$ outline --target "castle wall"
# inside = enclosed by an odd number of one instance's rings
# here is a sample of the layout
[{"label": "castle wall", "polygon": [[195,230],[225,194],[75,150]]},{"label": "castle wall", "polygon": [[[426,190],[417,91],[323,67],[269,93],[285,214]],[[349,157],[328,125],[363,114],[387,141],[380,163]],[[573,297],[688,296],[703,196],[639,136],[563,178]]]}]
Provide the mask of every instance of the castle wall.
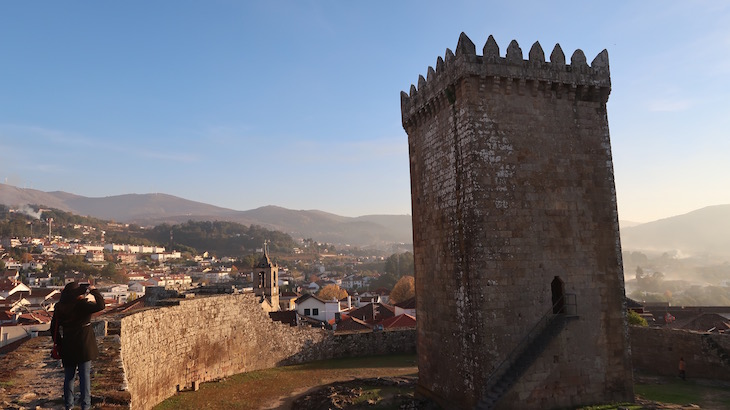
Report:
[{"label": "castle wall", "polygon": [[685,359],[687,377],[693,379],[697,378],[730,381],[730,357],[723,359],[717,350],[712,348],[707,339],[712,340],[723,349],[726,355],[730,353],[730,334],[709,334],[701,332],[664,328],[635,327],[630,327],[633,366],[635,370],[666,376],[678,376],[678,364],[681,357]]},{"label": "castle wall", "polygon": [[449,51],[408,94],[401,93],[403,124],[409,138],[418,326],[419,389],[450,407],[473,408],[483,396],[489,376],[552,306],[551,281],[558,275],[565,283],[565,292],[576,295],[578,314],[500,402],[519,403],[522,409],[542,409],[603,402],[633,400],[631,368],[623,305],[624,289],[606,103],[610,89],[607,55],[603,51],[589,67],[579,49],[568,66],[558,45],[547,63],[539,43],[532,47],[526,62],[516,41],[511,43],[504,59],[491,36],[480,56],[476,55],[474,44],[462,33],[455,55]]},{"label": "castle wall", "polygon": [[179,305],[141,311],[122,318],[120,330],[120,350],[127,387],[131,397],[131,409],[148,409],[174,394],[179,390],[193,388],[194,384],[217,379],[239,373],[278,366],[341,357],[352,357],[415,351],[415,331],[366,333],[347,335],[336,335],[328,331],[306,327],[293,327],[272,321],[257,302],[254,294],[235,295],[215,296],[180,300]]}]

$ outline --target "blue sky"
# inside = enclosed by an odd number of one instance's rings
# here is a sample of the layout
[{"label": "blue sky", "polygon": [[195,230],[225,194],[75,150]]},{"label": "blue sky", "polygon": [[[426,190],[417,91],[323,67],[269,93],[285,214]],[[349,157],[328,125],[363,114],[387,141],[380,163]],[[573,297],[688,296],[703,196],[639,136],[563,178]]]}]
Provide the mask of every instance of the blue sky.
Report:
[{"label": "blue sky", "polygon": [[0,181],[24,188],[69,192],[90,197],[159,192],[242,211],[270,204],[295,209],[318,209],[346,216],[410,213],[410,192],[406,135],[400,123],[400,90],[407,90],[447,48],[455,49],[459,33],[464,31],[480,49],[491,33],[504,51],[513,38],[526,50],[537,40],[548,53],[558,42],[568,56],[579,47],[591,61],[604,48],[609,50],[613,90],[608,105],[620,219],[644,222],[683,213],[705,206],[730,202],[730,137],[730,52],[730,3],[710,1],[575,2],[400,1],[396,2],[292,1],[164,1],[86,2],[0,2]]}]

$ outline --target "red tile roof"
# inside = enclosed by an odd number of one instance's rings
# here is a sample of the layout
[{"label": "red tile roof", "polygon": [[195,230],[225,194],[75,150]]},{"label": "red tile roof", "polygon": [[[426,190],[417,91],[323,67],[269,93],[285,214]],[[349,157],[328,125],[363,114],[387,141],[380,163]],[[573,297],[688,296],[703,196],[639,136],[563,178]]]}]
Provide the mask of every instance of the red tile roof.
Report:
[{"label": "red tile roof", "polygon": [[416,324],[416,318],[410,315],[406,314],[403,314],[383,320],[380,324],[386,329],[403,328],[415,328]]},{"label": "red tile roof", "polygon": [[59,289],[49,288],[31,288],[31,291],[30,296],[35,297],[33,298],[42,297],[46,298],[52,293],[54,293],[60,295],[60,291]]},{"label": "red tile roof", "polygon": [[347,312],[349,316],[362,320],[369,323],[376,323],[385,319],[395,316],[394,309],[393,307],[380,303],[371,303]]},{"label": "red tile roof", "polygon": [[20,285],[21,284],[15,284],[7,279],[5,280],[0,281],[0,291],[9,291]]},{"label": "red tile roof", "polygon": [[362,330],[370,330],[373,326],[363,321],[356,318],[350,317],[346,317],[348,318],[342,320],[337,324],[336,331],[341,331]]},{"label": "red tile roof", "polygon": [[403,309],[416,309],[416,301],[415,296],[411,298],[396,304],[394,305],[396,306]]},{"label": "red tile roof", "polygon": [[35,311],[29,313],[25,313],[19,316],[18,321],[20,323],[27,323],[34,324],[39,323],[41,324],[50,323],[52,316],[47,312],[43,310]]},{"label": "red tile roof", "polygon": [[121,305],[116,306],[108,308],[98,313],[98,315],[102,315],[120,313],[127,312],[144,308],[145,295],[127,302]]}]

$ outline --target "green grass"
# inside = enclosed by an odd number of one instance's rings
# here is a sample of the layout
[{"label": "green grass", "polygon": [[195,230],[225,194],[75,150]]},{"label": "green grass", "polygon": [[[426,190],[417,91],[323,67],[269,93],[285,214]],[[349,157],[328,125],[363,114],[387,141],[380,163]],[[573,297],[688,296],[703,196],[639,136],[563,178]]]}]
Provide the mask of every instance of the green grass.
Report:
[{"label": "green grass", "polygon": [[[338,359],[267,369],[234,375],[217,382],[203,383],[197,392],[183,392],[169,398],[156,406],[154,410],[213,409],[229,409],[254,410],[268,405],[278,397],[287,397],[299,391],[340,380],[386,376],[417,375],[416,356],[411,354]],[[372,391],[370,398],[376,399],[379,395],[388,394],[388,388],[381,388],[378,392]],[[372,407],[379,409],[386,409],[383,407]]]},{"label": "green grass", "polygon": [[356,358],[348,358],[319,361],[309,363],[301,365],[289,366],[279,369],[290,369],[294,370],[303,369],[338,369],[361,368],[392,368],[416,366],[416,356],[411,354],[409,355],[386,355]]},{"label": "green grass", "polygon": [[378,402],[384,398],[396,395],[397,394],[406,394],[413,391],[409,389],[394,387],[369,387],[367,388],[363,388],[362,393],[355,401],[355,404],[365,403],[369,400],[373,400],[376,402]]},{"label": "green grass", "polygon": [[647,399],[661,402],[677,404],[686,404],[697,403],[702,399],[702,394],[694,383],[688,383],[675,383],[656,385],[635,385],[635,393]]},{"label": "green grass", "polygon": [[[328,384],[334,381],[368,377],[407,375],[417,376],[415,355],[394,355],[359,358],[338,359],[262,370],[234,375],[220,381],[202,384],[200,391],[177,394],[155,407],[156,410],[189,409],[231,409],[256,410],[268,405],[277,397],[289,397],[296,392],[301,393],[308,388]],[[695,404],[704,409],[730,409],[730,389],[727,385],[717,384],[708,381],[694,380],[682,381],[673,377],[650,376],[638,378],[634,386],[635,393],[643,399],[662,403],[684,405]],[[384,398],[400,394],[413,394],[405,389],[396,387],[362,386],[362,394],[356,405],[377,410],[398,410]],[[638,404],[622,403],[611,403],[580,408],[580,410],[615,410],[620,407],[632,410],[639,410],[645,408]],[[367,405],[369,400],[378,404]]]},{"label": "green grass", "polygon": [[634,387],[635,394],[649,400],[665,403],[669,403],[683,405],[693,404],[698,405],[702,408],[730,408],[730,387],[719,385],[713,385],[706,381],[696,380],[683,381],[675,378],[666,377],[661,379],[659,383],[637,383]]}]

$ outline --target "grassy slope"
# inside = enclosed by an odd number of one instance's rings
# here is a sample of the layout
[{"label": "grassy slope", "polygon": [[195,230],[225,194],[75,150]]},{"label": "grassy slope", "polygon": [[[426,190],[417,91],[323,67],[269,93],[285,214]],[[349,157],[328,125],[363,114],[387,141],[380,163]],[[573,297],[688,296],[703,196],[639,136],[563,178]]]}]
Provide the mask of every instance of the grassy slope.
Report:
[{"label": "grassy slope", "polygon": [[[338,381],[360,378],[413,375],[417,374],[416,355],[397,355],[333,360],[264,370],[235,375],[221,381],[203,384],[198,392],[185,392],[172,397],[157,406],[155,410],[190,409],[257,409],[273,407],[279,404],[279,400],[302,393],[314,387]],[[635,392],[643,404],[631,405],[623,405],[611,404],[588,407],[584,410],[614,410],[620,407],[632,409],[653,408],[678,408],[670,404],[684,405],[693,404],[698,405],[703,409],[730,409],[730,389],[725,385],[696,380],[681,381],[677,378],[670,378],[639,375],[635,387]],[[668,404],[650,403],[645,401],[658,402]],[[367,395],[374,392],[363,392]]]},{"label": "grassy slope", "polygon": [[235,375],[218,382],[203,384],[198,392],[183,392],[172,397],[155,407],[156,410],[189,409],[258,409],[268,406],[274,406],[279,399],[304,392],[310,388],[338,381],[358,378],[415,375],[417,371],[415,355],[396,355],[334,360],[269,369]]}]

